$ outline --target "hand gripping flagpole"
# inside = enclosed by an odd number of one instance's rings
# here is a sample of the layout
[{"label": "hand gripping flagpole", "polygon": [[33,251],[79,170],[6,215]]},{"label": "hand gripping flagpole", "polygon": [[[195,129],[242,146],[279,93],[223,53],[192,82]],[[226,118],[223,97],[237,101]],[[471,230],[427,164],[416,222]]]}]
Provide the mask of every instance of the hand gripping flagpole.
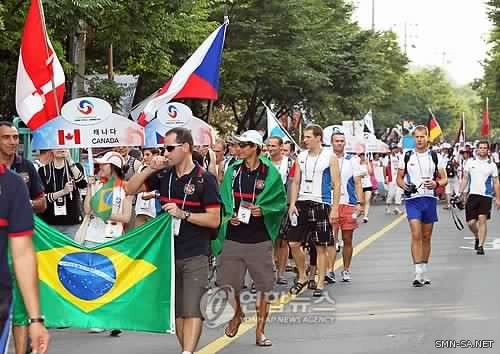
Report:
[{"label": "hand gripping flagpole", "polygon": [[[270,111],[273,115],[273,117],[272,117],[274,120],[290,140],[292,142],[293,142],[297,149],[297,151],[300,151],[301,149],[300,147],[291,136],[286,129],[282,126],[280,122],[275,116],[271,109],[266,105],[264,101],[262,101],[262,103],[266,109]],[[269,131],[268,133],[270,133]]]},{"label": "hand gripping flagpole", "polygon": [[[38,2],[37,3],[39,8],[39,11],[41,16],[42,30],[44,34],[44,42],[47,59],[46,65],[47,64],[52,66],[52,72],[53,70],[53,57],[51,61],[50,55],[47,36],[48,36],[46,28],[44,13],[43,9],[42,0],[33,0]],[[56,107],[57,115],[60,116],[60,109],[57,94],[54,75],[51,75],[51,83]],[[55,53],[52,54],[55,55]]]}]

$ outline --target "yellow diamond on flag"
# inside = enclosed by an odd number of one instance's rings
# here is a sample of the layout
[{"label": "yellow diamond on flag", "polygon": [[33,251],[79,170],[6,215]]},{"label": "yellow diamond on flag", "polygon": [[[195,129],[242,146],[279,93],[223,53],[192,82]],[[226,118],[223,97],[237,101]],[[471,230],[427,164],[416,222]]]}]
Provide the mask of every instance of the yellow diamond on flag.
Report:
[{"label": "yellow diamond on flag", "polygon": [[97,250],[90,250],[80,249],[70,246],[66,246],[37,252],[39,275],[41,280],[66,300],[86,313],[91,312],[113,301],[119,297],[157,270],[156,266],[144,260],[133,259],[115,249],[108,247]]}]

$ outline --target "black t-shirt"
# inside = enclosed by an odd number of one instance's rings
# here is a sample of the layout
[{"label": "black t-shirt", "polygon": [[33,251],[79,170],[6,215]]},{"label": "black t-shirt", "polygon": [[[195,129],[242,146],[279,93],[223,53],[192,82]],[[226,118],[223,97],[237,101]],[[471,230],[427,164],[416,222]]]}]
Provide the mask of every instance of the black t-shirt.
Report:
[{"label": "black t-shirt", "polygon": [[[160,200],[162,204],[169,203],[176,203],[178,207],[192,213],[204,213],[208,208],[221,208],[221,201],[215,177],[211,174],[207,172],[196,163],[194,169],[188,174],[178,178],[174,168],[166,169],[158,172],[147,179],[146,183],[148,191],[158,190],[160,193]],[[181,259],[204,255],[208,255],[211,236],[213,230],[208,228],[199,226],[183,220],[181,224],[179,235],[175,237],[174,243],[176,259]]]},{"label": "black t-shirt", "polygon": [[[80,176],[73,176],[70,166],[63,167],[59,169],[54,167],[53,162],[51,164],[41,167],[38,172],[41,178],[43,186],[47,195],[48,205],[46,211],[39,216],[49,225],[76,225],[82,223],[81,200],[79,189],[84,189],[88,186],[84,178],[84,169],[78,162],[76,166],[80,172]],[[74,179],[74,189],[72,193],[61,197],[60,200],[54,201],[50,198],[50,194],[62,190],[70,177]],[[55,204],[66,204],[66,215],[55,215]]]},{"label": "black t-shirt", "polygon": [[[245,201],[254,204],[257,197],[264,189],[264,182],[267,176],[268,168],[261,162],[258,168],[252,171],[249,170],[244,163],[241,164],[233,181],[233,193],[235,205],[233,214],[237,215],[241,201]],[[255,217],[251,216],[248,224],[241,223],[237,226],[233,226],[229,223],[226,239],[241,243],[258,243],[270,240],[267,230],[265,226],[263,217]]]},{"label": "black t-shirt", "polygon": [[44,195],[44,191],[42,182],[38,173],[32,162],[18,155],[15,159],[10,169],[18,174],[22,177],[26,184],[28,188],[30,199],[33,200],[40,198]]}]

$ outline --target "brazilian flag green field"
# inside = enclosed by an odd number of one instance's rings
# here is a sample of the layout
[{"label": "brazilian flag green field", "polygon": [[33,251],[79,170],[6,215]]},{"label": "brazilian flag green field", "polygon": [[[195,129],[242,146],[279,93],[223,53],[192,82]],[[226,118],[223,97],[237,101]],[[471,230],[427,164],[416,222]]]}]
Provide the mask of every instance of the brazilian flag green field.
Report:
[{"label": "brazilian flag green field", "polygon": [[[122,236],[94,248],[86,248],[74,242],[36,217],[33,241],[37,252],[41,306],[48,327],[93,328],[114,329],[149,332],[174,333],[174,273],[173,242],[170,216],[162,215]],[[27,323],[26,312],[17,287],[15,291],[14,323],[21,325]]]}]

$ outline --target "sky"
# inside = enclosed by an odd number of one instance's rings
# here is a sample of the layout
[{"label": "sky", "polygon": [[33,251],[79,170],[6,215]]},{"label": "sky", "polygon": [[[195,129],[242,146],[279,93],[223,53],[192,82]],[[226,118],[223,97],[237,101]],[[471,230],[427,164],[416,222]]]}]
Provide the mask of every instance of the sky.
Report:
[{"label": "sky", "polygon": [[[444,68],[456,84],[462,85],[481,77],[483,72],[480,62],[485,59],[488,47],[486,42],[491,25],[486,14],[486,6],[483,0],[375,0],[375,30],[387,30],[392,29],[399,35],[401,47],[404,48],[406,31],[406,49],[412,66],[440,66]],[[357,8],[354,14],[354,19],[364,28],[369,29],[372,25],[372,0],[352,0]]]}]

